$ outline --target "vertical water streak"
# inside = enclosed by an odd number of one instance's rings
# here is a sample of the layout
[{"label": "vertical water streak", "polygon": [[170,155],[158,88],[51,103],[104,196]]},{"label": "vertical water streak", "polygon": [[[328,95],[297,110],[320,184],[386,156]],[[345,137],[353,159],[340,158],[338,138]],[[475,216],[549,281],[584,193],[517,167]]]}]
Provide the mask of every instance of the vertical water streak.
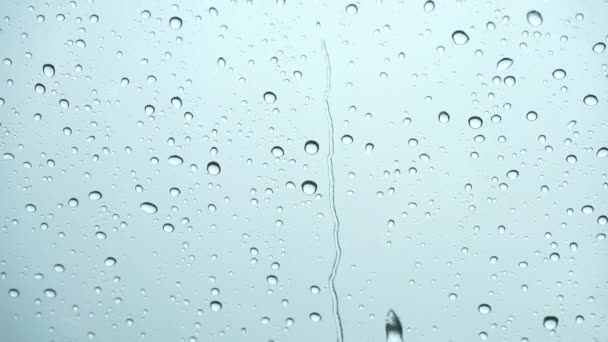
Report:
[{"label": "vertical water streak", "polygon": [[333,235],[335,252],[329,280],[329,286],[331,291],[334,317],[337,333],[337,342],[343,342],[343,331],[341,318],[339,310],[339,305],[337,292],[335,286],[335,281],[342,253],[339,237],[340,222],[337,213],[335,203],[335,179],[333,166],[334,148],[334,125],[329,103],[329,95],[331,88],[331,66],[329,54],[324,40],[323,39],[322,46],[325,57],[326,69],[326,81],[324,95],[324,100],[328,119],[329,143],[327,158],[328,165],[329,185],[329,203],[333,221]]}]

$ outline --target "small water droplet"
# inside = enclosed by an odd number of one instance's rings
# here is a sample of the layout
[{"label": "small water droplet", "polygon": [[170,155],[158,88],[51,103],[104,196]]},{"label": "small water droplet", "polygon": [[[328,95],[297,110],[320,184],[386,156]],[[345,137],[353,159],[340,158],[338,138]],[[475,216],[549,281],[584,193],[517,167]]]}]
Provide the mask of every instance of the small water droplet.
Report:
[{"label": "small water droplet", "polygon": [[176,96],[171,99],[171,103],[173,106],[173,107],[178,109],[182,107],[182,102],[181,98]]},{"label": "small water droplet", "polygon": [[570,164],[576,164],[577,162],[577,157],[574,155],[569,155],[566,157],[566,161]]},{"label": "small water droplet", "polygon": [[313,322],[317,322],[321,321],[322,318],[320,314],[315,312],[311,312],[313,313],[310,313],[309,317]]},{"label": "small water droplet", "polygon": [[353,137],[349,135],[345,135],[341,138],[341,142],[347,145],[352,144],[353,142]]}]

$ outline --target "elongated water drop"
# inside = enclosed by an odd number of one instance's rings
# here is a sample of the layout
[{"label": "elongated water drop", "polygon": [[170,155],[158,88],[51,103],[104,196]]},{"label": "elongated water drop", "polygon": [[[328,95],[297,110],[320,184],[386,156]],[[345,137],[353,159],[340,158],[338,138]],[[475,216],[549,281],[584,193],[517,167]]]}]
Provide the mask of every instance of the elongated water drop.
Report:
[{"label": "elongated water drop", "polygon": [[386,324],[385,328],[386,332],[386,342],[399,342],[403,341],[402,334],[403,333],[402,329],[402,325],[399,318],[392,309],[388,311],[386,318]]}]

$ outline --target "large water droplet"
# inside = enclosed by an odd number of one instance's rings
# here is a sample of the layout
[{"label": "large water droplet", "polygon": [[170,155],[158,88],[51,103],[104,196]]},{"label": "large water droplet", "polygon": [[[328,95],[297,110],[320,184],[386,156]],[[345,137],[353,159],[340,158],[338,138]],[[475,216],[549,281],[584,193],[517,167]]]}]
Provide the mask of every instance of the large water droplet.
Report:
[{"label": "large water droplet", "polygon": [[386,336],[386,342],[400,342],[403,340],[402,335],[403,334],[402,325],[399,318],[392,309],[387,312],[386,318],[385,328]]},{"label": "large water droplet", "polygon": [[346,8],[346,13],[350,15],[354,15],[358,13],[358,7],[354,4],[348,4]]},{"label": "large water droplet", "polygon": [[447,112],[443,111],[439,113],[438,118],[439,122],[445,124],[449,122],[450,120],[450,116]]},{"label": "large water droplet", "polygon": [[529,24],[536,27],[541,25],[543,22],[543,18],[540,12],[539,12],[535,10],[532,10],[527,13],[526,17]]},{"label": "large water droplet", "polygon": [[429,0],[424,3],[424,10],[427,12],[432,12],[435,8],[435,3],[431,0]]},{"label": "large water droplet", "polygon": [[313,155],[317,153],[319,149],[319,146],[317,142],[312,140],[310,140],[306,142],[304,148],[306,152],[307,153]]},{"label": "large water droplet", "polygon": [[594,44],[593,48],[592,48],[594,52],[599,54],[605,51],[606,47],[606,44],[602,42],[597,42],[599,43]]},{"label": "large water droplet", "polygon": [[48,77],[53,77],[55,74],[55,69],[53,65],[51,64],[44,64],[43,67],[43,73]]},{"label": "large water droplet", "polygon": [[140,208],[145,212],[149,214],[153,214],[157,212],[158,210],[157,206],[152,203],[148,202],[144,202],[140,204]]},{"label": "large water droplet", "polygon": [[498,71],[502,71],[506,70],[512,66],[513,62],[514,61],[510,58],[506,58],[506,57],[499,60],[496,67]]},{"label": "large water droplet", "polygon": [[317,322],[321,321],[322,318],[320,314],[315,312],[311,312],[313,313],[310,313],[309,317],[313,322]]},{"label": "large water droplet", "polygon": [[183,159],[179,156],[177,155],[172,155],[168,157],[168,160],[169,164],[174,165],[180,165],[183,163]]},{"label": "large water droplet", "polygon": [[105,259],[104,264],[104,265],[109,266],[113,266],[117,263],[116,259],[112,257],[109,257]]},{"label": "large water droplet", "polygon": [[102,196],[101,192],[97,191],[91,191],[89,194],[89,198],[92,200],[98,200],[102,198]]},{"label": "large water droplet", "polygon": [[317,189],[317,185],[315,182],[308,180],[309,181],[304,181],[301,186],[303,192],[308,195],[312,195],[312,194],[316,193]]},{"label": "large water droplet", "polygon": [[20,294],[19,290],[12,288],[8,291],[9,296],[15,298],[19,296]]},{"label": "large water droplet", "polygon": [[586,95],[583,100],[585,104],[590,106],[594,106],[598,104],[598,100],[596,96],[592,94],[588,94],[590,95]]},{"label": "large water droplet", "polygon": [[543,320],[543,326],[547,329],[552,330],[556,328],[557,328],[558,324],[559,321],[557,317],[553,316],[546,316]]},{"label": "large water droplet", "polygon": [[561,80],[565,78],[566,76],[566,71],[562,69],[555,69],[552,74],[555,79],[557,80]]},{"label": "large water droplet", "polygon": [[210,175],[216,175],[220,174],[221,170],[219,163],[212,161],[207,164],[207,170]]},{"label": "large water droplet", "polygon": [[263,97],[266,103],[270,104],[274,103],[277,99],[276,95],[272,92],[268,91],[269,92],[264,93]]},{"label": "large water droplet", "polygon": [[213,301],[210,303],[210,307],[212,311],[217,312],[221,310],[222,308],[222,303],[218,301]]},{"label": "large water droplet", "polygon": [[469,126],[474,129],[478,129],[482,127],[483,123],[483,121],[480,117],[476,116],[473,116],[468,119]]},{"label": "large water droplet", "polygon": [[597,150],[596,156],[600,158],[604,158],[608,157],[608,148],[604,147],[601,148]]},{"label": "large water droplet", "polygon": [[489,314],[491,311],[492,310],[490,305],[486,304],[482,304],[478,306],[478,310],[481,314],[486,315],[484,314]]},{"label": "large water droplet", "polygon": [[282,157],[284,154],[284,149],[279,146],[274,146],[271,150],[272,155],[276,157]]},{"label": "large water droplet", "polygon": [[169,22],[171,27],[171,28],[176,29],[180,29],[182,26],[182,22],[181,18],[177,17],[172,17]]},{"label": "large water droplet", "polygon": [[56,296],[57,295],[55,290],[50,288],[48,288],[43,291],[46,296],[46,297],[51,298],[55,298]]},{"label": "large water droplet", "polygon": [[507,177],[513,180],[514,180],[519,176],[519,172],[516,170],[511,170],[506,173]]},{"label": "large water droplet", "polygon": [[455,44],[459,45],[463,45],[467,43],[469,41],[469,37],[468,36],[464,31],[458,30],[454,32],[453,31],[452,38]]}]

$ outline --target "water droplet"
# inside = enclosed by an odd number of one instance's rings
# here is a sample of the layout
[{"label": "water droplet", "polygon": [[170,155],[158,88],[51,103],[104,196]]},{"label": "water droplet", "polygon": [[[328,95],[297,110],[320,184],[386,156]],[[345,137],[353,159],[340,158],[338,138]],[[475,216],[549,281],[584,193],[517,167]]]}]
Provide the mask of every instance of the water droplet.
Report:
[{"label": "water droplet", "polygon": [[37,208],[34,204],[29,203],[31,204],[26,204],[25,209],[29,212],[34,212],[38,209]]},{"label": "water droplet", "polygon": [[314,285],[310,287],[310,292],[313,294],[318,294],[320,292],[320,288],[318,286]]},{"label": "water droplet", "polygon": [[543,326],[547,329],[552,330],[556,328],[557,328],[558,324],[559,321],[557,317],[553,316],[546,316],[543,320]]},{"label": "water droplet", "polygon": [[354,4],[348,4],[346,8],[346,13],[350,15],[354,15],[358,13],[358,7]]},{"label": "water droplet", "polygon": [[552,74],[555,79],[557,80],[561,80],[565,78],[566,76],[566,71],[562,69],[555,69]]},{"label": "water droplet", "polygon": [[590,205],[586,205],[582,207],[581,210],[584,214],[592,214],[594,211],[594,207]]},{"label": "water droplet", "polygon": [[8,292],[9,296],[15,298],[19,296],[20,294],[19,290],[18,290],[14,288],[10,288]]},{"label": "water droplet", "polygon": [[452,38],[455,44],[459,45],[463,45],[467,43],[469,41],[469,37],[468,36],[464,31],[458,30],[454,32],[453,31]]},{"label": "water droplet", "polygon": [[109,257],[105,259],[104,264],[107,266],[113,266],[117,263],[116,259],[112,257]]},{"label": "water droplet", "polygon": [[57,295],[55,290],[50,288],[48,288],[43,291],[46,296],[46,297],[51,298],[55,298],[56,296]]},{"label": "water droplet", "polygon": [[148,202],[144,202],[140,204],[140,208],[145,212],[149,214],[153,214],[157,212],[158,210],[157,206],[152,203]]},{"label": "water droplet", "polygon": [[207,172],[211,175],[216,175],[220,174],[221,170],[219,163],[212,161],[207,164]]},{"label": "water droplet", "polygon": [[210,303],[210,307],[212,311],[217,312],[221,310],[222,308],[222,303],[218,301],[213,301]]},{"label": "water droplet", "polygon": [[438,118],[439,122],[445,124],[449,122],[450,120],[450,116],[447,112],[443,111],[439,113]]},{"label": "water droplet", "polygon": [[519,176],[519,172],[516,170],[511,170],[506,173],[507,177],[513,180],[514,180]]},{"label": "water droplet", "polygon": [[279,146],[274,146],[271,150],[272,155],[276,157],[282,157],[284,154],[284,150]]},{"label": "water droplet", "polygon": [[182,102],[181,98],[176,96],[171,99],[171,103],[173,106],[173,107],[178,109],[182,107]]},{"label": "water droplet", "polygon": [[310,320],[314,322],[318,322],[321,321],[322,318],[320,314],[315,312],[311,312],[309,316]]},{"label": "water droplet", "polygon": [[566,157],[566,161],[570,164],[576,164],[577,162],[577,157],[574,155],[569,155]]},{"label": "water droplet", "polygon": [[77,207],[79,205],[79,201],[75,198],[70,198],[68,201],[68,205],[71,207]]},{"label": "water droplet", "polygon": [[513,62],[514,61],[510,58],[506,58],[506,57],[499,60],[496,67],[498,71],[502,71],[506,70],[512,66]]},{"label": "water droplet", "polygon": [[177,17],[172,17],[169,22],[171,27],[171,28],[176,29],[180,29],[182,26],[182,22],[181,18]]},{"label": "water droplet", "polygon": [[303,192],[308,195],[312,195],[312,194],[316,193],[317,189],[317,185],[315,182],[308,180],[306,181],[304,181],[301,186]]},{"label": "water droplet", "polygon": [[594,52],[599,54],[605,51],[606,47],[606,46],[603,42],[599,42],[595,44],[594,44],[593,48],[592,48]]},{"label": "water droplet", "polygon": [[392,309],[387,312],[385,323],[386,341],[389,342],[400,342],[403,340],[402,335],[403,334],[402,325],[399,318]]},{"label": "water droplet", "polygon": [[274,103],[277,99],[277,97],[273,92],[267,91],[269,92],[264,93],[263,97],[266,103],[270,104]]},{"label": "water droplet", "polygon": [[180,165],[183,163],[183,159],[179,156],[177,155],[172,155],[168,157],[168,160],[169,164],[174,165]]},{"label": "water droplet", "polygon": [[480,117],[476,116],[473,116],[468,119],[469,126],[474,129],[478,129],[482,127],[483,123],[483,121]]},{"label": "water droplet", "polygon": [[435,8],[435,3],[433,1],[429,0],[424,3],[424,10],[427,12],[432,12]]},{"label": "water droplet", "polygon": [[102,198],[102,196],[101,192],[97,191],[91,191],[89,194],[89,198],[92,200],[98,200]]},{"label": "water droplet", "polygon": [[44,85],[40,83],[38,83],[35,85],[35,89],[36,93],[40,94],[44,94],[46,91],[46,89]]},{"label": "water droplet", "polygon": [[534,111],[529,111],[526,115],[527,120],[529,121],[533,121],[537,120],[538,114]]},{"label": "water droplet", "polygon": [[341,139],[342,143],[348,145],[353,143],[353,137],[349,135],[344,135]]},{"label": "water droplet", "polygon": [[313,155],[317,153],[319,149],[319,146],[317,142],[313,140],[310,140],[306,142],[304,148],[307,153],[311,155]]},{"label": "water droplet", "polygon": [[55,264],[54,266],[54,270],[57,272],[61,273],[65,271],[65,267],[61,264]]},{"label": "water droplet", "polygon": [[55,69],[53,65],[51,64],[44,64],[43,67],[43,73],[48,77],[53,77],[55,74]]},{"label": "water droplet", "polygon": [[484,314],[489,314],[491,311],[492,310],[490,305],[486,304],[482,304],[478,306],[478,310],[481,314],[486,315]]},{"label": "water droplet", "polygon": [[543,18],[540,12],[539,12],[535,10],[532,10],[527,13],[526,17],[529,24],[536,27],[540,26],[543,22]]},{"label": "water droplet", "polygon": [[598,100],[596,96],[592,94],[588,94],[590,95],[585,96],[583,100],[585,104],[590,106],[594,106],[598,104]]},{"label": "water droplet", "polygon": [[600,158],[604,158],[608,157],[608,148],[606,147],[602,147],[597,151],[596,156]]},{"label": "water droplet", "polygon": [[163,227],[163,231],[170,233],[174,231],[174,229],[175,229],[173,225],[169,223],[164,223],[162,229]]}]

